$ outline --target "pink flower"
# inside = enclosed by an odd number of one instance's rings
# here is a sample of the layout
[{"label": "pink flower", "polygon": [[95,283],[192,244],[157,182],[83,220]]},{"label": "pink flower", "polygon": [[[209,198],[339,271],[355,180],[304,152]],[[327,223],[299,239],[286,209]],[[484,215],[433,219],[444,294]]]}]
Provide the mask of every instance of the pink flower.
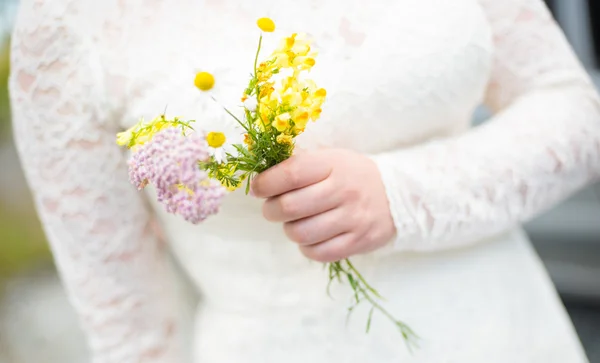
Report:
[{"label": "pink flower", "polygon": [[165,209],[170,213],[181,215],[186,220],[194,224],[199,223],[211,215],[218,213],[222,200],[226,193],[225,188],[217,181],[209,179],[207,173],[199,168],[198,162],[209,160],[208,144],[202,134],[194,133],[185,136],[179,128],[169,127],[159,132],[147,143],[141,146],[133,153],[129,163],[129,171],[130,181],[140,190],[150,184],[156,188],[158,201],[165,205]]}]

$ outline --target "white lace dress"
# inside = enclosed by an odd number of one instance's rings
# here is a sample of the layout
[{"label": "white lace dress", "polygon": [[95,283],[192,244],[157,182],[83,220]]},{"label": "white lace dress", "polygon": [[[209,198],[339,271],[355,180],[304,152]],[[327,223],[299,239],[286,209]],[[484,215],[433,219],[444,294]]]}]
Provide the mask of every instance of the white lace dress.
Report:
[{"label": "white lace dress", "polygon": [[[541,0],[288,0],[102,0],[23,0],[13,39],[11,88],[16,140],[39,212],[70,298],[79,313],[96,363],[163,362],[225,363],[294,362],[394,363],[399,362],[578,363],[587,361],[572,326],[540,262],[518,224],[548,208],[597,177],[600,170],[600,113],[598,96]],[[352,259],[387,299],[386,306],[421,336],[420,349],[410,356],[394,326],[376,314],[369,334],[363,333],[367,311],[359,310],[345,327],[349,287],[335,286],[332,301],[325,293],[327,275],[320,264],[308,261],[284,235],[281,226],[262,221],[259,201],[239,193],[229,196],[219,215],[196,227],[166,213],[127,182],[126,154],[115,145],[115,134],[142,116],[151,117],[163,112],[198,119],[203,128],[219,128],[224,120],[192,86],[194,72],[199,68],[214,72],[222,99],[237,100],[248,77],[258,36],[255,21],[260,15],[273,17],[279,31],[266,37],[265,50],[291,31],[309,32],[320,52],[313,76],[329,93],[322,117],[300,140],[302,148],[345,147],[369,154],[379,165],[397,229],[397,238],[384,249]],[[166,254],[167,243],[200,295],[190,332],[186,330]],[[472,111],[484,102],[495,114],[484,126],[469,130]]]}]

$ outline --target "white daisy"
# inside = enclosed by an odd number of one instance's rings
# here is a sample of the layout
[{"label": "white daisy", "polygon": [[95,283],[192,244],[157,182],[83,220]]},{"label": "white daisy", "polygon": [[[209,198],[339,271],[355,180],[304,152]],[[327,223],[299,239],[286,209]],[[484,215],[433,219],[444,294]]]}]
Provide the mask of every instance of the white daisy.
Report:
[{"label": "white daisy", "polygon": [[197,70],[194,80],[194,85],[204,94],[209,96],[218,102],[223,102],[227,90],[229,90],[236,86],[229,81],[231,76],[229,70],[224,68],[218,68],[208,67],[206,68],[202,68]]},{"label": "white daisy", "polygon": [[201,95],[210,97],[223,105],[231,105],[238,104],[243,92],[248,85],[249,77],[247,70],[243,67],[234,67],[228,51],[207,54],[193,66],[194,82],[195,87],[199,90]]},{"label": "white daisy", "polygon": [[216,162],[221,163],[227,162],[227,154],[235,155],[236,151],[234,144],[241,144],[243,139],[243,134],[241,127],[237,127],[232,122],[226,121],[209,131],[207,130],[206,138],[209,148],[209,152]]}]

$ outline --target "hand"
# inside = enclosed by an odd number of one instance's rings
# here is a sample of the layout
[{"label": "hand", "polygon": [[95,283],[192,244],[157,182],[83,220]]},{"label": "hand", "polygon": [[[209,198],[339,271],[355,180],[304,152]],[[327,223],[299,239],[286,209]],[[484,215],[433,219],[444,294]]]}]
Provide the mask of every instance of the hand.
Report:
[{"label": "hand", "polygon": [[322,262],[333,262],[358,254],[369,252],[381,247],[391,240],[395,233],[395,228],[389,209],[388,201],[378,168],[372,160],[363,155],[347,150],[332,149],[306,152],[294,156],[257,176],[253,181],[251,187],[252,194],[259,198],[266,198],[263,208],[264,217],[269,221],[282,222],[285,233],[293,241],[299,244],[300,249],[304,255],[311,259]]}]

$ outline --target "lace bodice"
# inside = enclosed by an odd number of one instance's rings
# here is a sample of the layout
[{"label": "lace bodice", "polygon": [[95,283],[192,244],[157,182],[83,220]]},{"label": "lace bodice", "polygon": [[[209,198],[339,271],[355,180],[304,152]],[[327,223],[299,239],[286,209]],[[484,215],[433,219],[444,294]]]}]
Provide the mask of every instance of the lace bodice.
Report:
[{"label": "lace bodice", "polygon": [[[600,114],[598,96],[541,0],[424,0],[383,1],[339,0],[293,2],[216,0],[133,0],[127,1],[23,0],[12,42],[12,71],[10,83],[16,140],[28,180],[65,285],[87,331],[95,362],[181,362],[183,355],[165,249],[143,197],[127,182],[126,156],[114,143],[114,134],[142,117],[153,117],[167,106],[169,112],[197,118],[203,127],[218,127],[222,120],[189,83],[199,66],[213,71],[223,85],[220,96],[228,101],[238,99],[256,46],[255,18],[267,15],[277,20],[280,32],[307,31],[314,37],[321,56],[313,75],[330,93],[322,119],[301,136],[301,147],[348,147],[370,154],[379,165],[397,229],[397,250],[434,250],[472,243],[517,224],[548,208],[595,178],[600,170]],[[484,101],[495,114],[485,125],[466,132],[472,111]],[[278,39],[267,37],[265,49]]]}]

